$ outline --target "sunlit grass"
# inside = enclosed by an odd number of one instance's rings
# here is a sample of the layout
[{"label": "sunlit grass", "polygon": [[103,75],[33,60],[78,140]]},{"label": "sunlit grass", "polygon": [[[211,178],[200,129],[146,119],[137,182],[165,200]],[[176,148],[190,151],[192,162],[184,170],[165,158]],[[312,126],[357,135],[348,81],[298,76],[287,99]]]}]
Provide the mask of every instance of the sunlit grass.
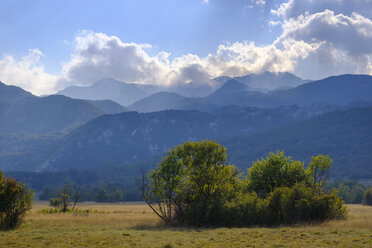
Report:
[{"label": "sunlit grass", "polygon": [[0,232],[0,247],[307,247],[372,247],[372,207],[356,205],[349,205],[349,219],[341,221],[333,221],[322,224],[290,227],[266,228],[221,228],[205,229],[183,228],[167,228],[162,225],[159,220],[146,205],[140,204],[133,205],[123,204],[104,204],[88,203],[80,204],[78,208],[97,210],[101,213],[91,214],[39,214],[38,210],[47,208],[47,204],[40,202],[35,204],[32,210],[25,219],[25,223],[17,230],[9,232]]}]

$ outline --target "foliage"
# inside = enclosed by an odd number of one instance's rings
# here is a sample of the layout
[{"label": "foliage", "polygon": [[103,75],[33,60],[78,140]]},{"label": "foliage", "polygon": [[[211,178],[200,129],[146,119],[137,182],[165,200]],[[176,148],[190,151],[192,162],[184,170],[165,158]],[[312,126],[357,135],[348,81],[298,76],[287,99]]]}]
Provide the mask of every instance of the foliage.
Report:
[{"label": "foliage", "polygon": [[327,186],[328,190],[333,188],[337,190],[337,195],[343,199],[347,204],[361,204],[363,199],[363,196],[366,190],[366,188],[364,185],[360,184],[356,181],[350,180],[346,181],[342,181],[334,182],[332,184],[328,185]]},{"label": "foliage", "polygon": [[226,164],[226,150],[215,142],[207,141],[191,143],[187,142],[172,149],[155,170],[148,174],[148,182],[143,175],[141,188],[145,200],[157,215],[167,224],[189,225],[196,226],[237,226],[293,224],[307,222],[319,222],[331,219],[345,218],[347,214],[343,201],[336,192],[326,193],[322,189],[327,180],[328,171],[332,161],[328,156],[320,155],[313,157],[306,170],[303,162],[291,160],[291,157],[286,157],[283,152],[271,153],[265,158],[254,163],[246,178],[241,179],[235,167]]},{"label": "foliage", "polygon": [[297,183],[302,182],[306,180],[306,175],[303,163],[299,161],[294,161],[289,157],[285,157],[284,152],[277,152],[276,154],[270,153],[267,157],[255,162],[252,166],[248,171],[249,183],[249,189],[256,192],[263,197],[272,192],[278,187],[292,187]]},{"label": "foliage", "polygon": [[[55,198],[50,198],[49,201],[50,206],[54,207],[61,210],[62,212],[66,212],[71,209],[68,208],[71,206],[71,200],[74,200],[73,201],[73,205],[72,209],[73,211],[75,207],[80,198],[81,194],[80,190],[76,191],[74,191],[74,189],[72,185],[65,185],[64,187],[59,190]],[[73,195],[72,199],[71,199],[71,195]]]},{"label": "foliage", "polygon": [[62,203],[61,199],[59,198],[50,198],[49,201],[49,205],[55,208],[59,208]]},{"label": "foliage", "polygon": [[363,200],[363,204],[367,205],[372,206],[372,188],[370,188],[364,193]]},{"label": "foliage", "polygon": [[323,187],[324,185],[327,181],[329,174],[329,170],[333,161],[327,156],[320,154],[320,155],[313,157],[312,158],[307,170],[307,173],[311,181],[310,182],[311,185],[316,188],[317,187]]},{"label": "foliage", "polygon": [[167,224],[182,224],[184,223],[196,225],[214,225],[218,218],[222,213],[222,209],[223,203],[233,197],[237,183],[237,171],[234,167],[225,164],[227,157],[225,148],[212,141],[203,141],[192,143],[187,142],[172,149],[155,170],[150,173],[148,177],[150,184],[146,185],[143,177],[142,190],[144,199],[159,217]]},{"label": "foliage", "polygon": [[22,183],[18,183],[14,178],[8,177],[4,177],[3,173],[4,172],[0,171],[0,229],[7,230],[16,228],[20,224],[22,219],[27,211],[31,209],[32,204],[33,192],[26,189],[25,185]]}]

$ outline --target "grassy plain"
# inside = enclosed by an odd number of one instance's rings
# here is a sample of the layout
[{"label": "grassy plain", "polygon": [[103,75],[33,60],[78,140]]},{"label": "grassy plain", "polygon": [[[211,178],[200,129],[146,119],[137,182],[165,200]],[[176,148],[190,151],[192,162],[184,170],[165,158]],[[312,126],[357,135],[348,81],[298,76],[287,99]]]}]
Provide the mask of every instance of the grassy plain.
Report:
[{"label": "grassy plain", "polygon": [[99,247],[168,247],[239,247],[372,247],[372,207],[356,205],[348,205],[349,213],[349,219],[341,221],[333,221],[322,224],[302,226],[269,228],[221,228],[205,229],[167,228],[161,225],[158,219],[146,205],[138,204],[104,204],[88,203],[80,204],[78,208],[98,210],[100,213],[80,214],[42,214],[37,211],[47,207],[47,203],[40,202],[34,204],[33,208],[27,215],[24,222],[20,228],[14,231],[0,232],[0,247]]}]

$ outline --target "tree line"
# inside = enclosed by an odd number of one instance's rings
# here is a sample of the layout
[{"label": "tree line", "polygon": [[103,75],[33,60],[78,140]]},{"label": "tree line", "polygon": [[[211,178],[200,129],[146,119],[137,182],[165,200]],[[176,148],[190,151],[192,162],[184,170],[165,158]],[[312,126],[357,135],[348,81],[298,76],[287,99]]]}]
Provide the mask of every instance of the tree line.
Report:
[{"label": "tree line", "polygon": [[[303,162],[294,160],[290,157],[285,156],[284,152],[270,153],[267,157],[254,162],[251,168],[246,173],[242,173],[234,166],[227,163],[227,156],[226,149],[213,141],[206,140],[199,142],[187,142],[172,149],[152,171],[146,175],[143,170],[139,186],[143,198],[149,206],[165,223],[170,225],[209,226],[257,226],[290,225],[302,223],[322,222],[328,220],[346,218],[347,213],[344,201],[351,203],[360,203],[361,199],[365,205],[372,205],[372,188],[367,188],[353,181],[335,182],[326,187],[332,160],[329,156],[320,155],[313,157],[307,167]],[[32,206],[33,191],[12,177],[5,177],[4,173],[0,170],[0,229],[5,230],[13,229],[19,226],[24,215]],[[87,195],[94,196],[94,200],[100,202],[123,200],[122,184],[108,183],[106,188],[95,187],[94,194],[89,193],[85,185],[67,184],[61,187],[52,188],[44,187],[41,197],[49,200],[51,205],[63,212],[69,210],[71,206],[73,211],[78,202],[88,199]],[[331,191],[329,187],[338,188]]]}]

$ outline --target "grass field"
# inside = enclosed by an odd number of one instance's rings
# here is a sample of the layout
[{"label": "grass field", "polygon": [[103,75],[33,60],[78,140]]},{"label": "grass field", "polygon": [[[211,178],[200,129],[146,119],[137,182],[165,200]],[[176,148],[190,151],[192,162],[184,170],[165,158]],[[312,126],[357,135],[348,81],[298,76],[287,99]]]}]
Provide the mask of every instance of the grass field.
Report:
[{"label": "grass field", "polygon": [[121,247],[251,247],[372,247],[372,207],[356,205],[349,205],[349,219],[342,221],[333,221],[318,225],[269,228],[231,228],[197,229],[166,228],[162,226],[158,219],[146,205],[116,204],[93,204],[85,203],[78,206],[82,209],[92,209],[100,211],[99,213],[83,214],[41,214],[37,211],[47,207],[47,203],[40,202],[34,204],[33,209],[29,212],[20,228],[14,231],[6,232],[0,232],[0,247]]}]

